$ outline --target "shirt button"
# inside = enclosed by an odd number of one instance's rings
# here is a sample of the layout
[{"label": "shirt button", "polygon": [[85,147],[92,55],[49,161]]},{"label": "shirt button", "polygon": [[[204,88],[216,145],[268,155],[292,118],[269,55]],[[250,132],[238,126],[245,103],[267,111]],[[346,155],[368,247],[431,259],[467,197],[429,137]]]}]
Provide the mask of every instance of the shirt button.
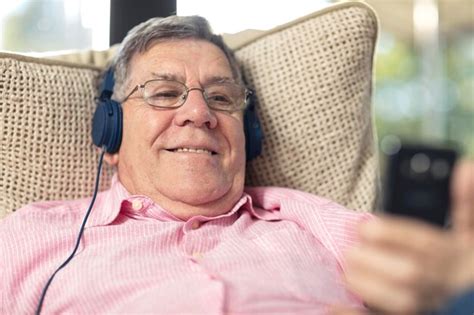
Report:
[{"label": "shirt button", "polygon": [[191,227],[194,231],[195,230],[199,228],[201,224],[199,221],[194,221],[193,223],[192,221]]},{"label": "shirt button", "polygon": [[141,208],[142,210],[143,205],[142,201],[141,201],[137,199],[136,199],[132,201],[132,209],[136,211],[140,210]]},{"label": "shirt button", "polygon": [[197,260],[203,258],[203,254],[199,252],[194,252],[192,255],[193,258]]}]

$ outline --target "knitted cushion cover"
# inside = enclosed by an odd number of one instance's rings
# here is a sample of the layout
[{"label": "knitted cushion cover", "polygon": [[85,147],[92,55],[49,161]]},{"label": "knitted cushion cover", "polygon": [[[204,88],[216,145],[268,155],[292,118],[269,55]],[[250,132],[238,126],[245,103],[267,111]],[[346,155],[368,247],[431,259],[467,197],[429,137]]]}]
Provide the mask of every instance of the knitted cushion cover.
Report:
[{"label": "knitted cushion cover", "polygon": [[257,92],[265,139],[262,156],[248,165],[247,183],[251,185],[272,185],[296,188],[330,198],[352,209],[366,211],[375,209],[378,186],[378,157],[375,145],[371,110],[373,54],[377,35],[377,21],[372,9],[356,3],[345,3],[307,16],[269,32],[236,50],[236,54],[244,66],[244,75]]},{"label": "knitted cushion cover", "polygon": [[[373,51],[377,34],[377,22],[372,10],[361,3],[344,3],[320,11],[264,33],[234,48],[248,82],[256,92],[258,99],[258,110],[264,131],[263,155],[247,165],[247,184],[290,187],[321,195],[357,210],[369,211],[374,209],[377,194],[378,166],[372,126],[371,103]],[[0,218],[23,205],[35,201],[77,198],[91,196],[98,162],[98,152],[91,142],[91,123],[101,68],[55,60],[39,59],[0,52]],[[101,190],[109,186],[113,170],[106,165],[102,175]]]}]

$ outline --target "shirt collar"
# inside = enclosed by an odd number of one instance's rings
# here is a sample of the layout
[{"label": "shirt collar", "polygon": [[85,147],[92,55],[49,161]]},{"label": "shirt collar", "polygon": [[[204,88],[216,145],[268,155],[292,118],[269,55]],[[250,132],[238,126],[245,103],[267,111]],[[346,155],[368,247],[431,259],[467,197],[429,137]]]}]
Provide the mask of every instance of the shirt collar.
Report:
[{"label": "shirt collar", "polygon": [[[139,218],[146,218],[155,219],[161,221],[177,221],[184,222],[155,203],[147,196],[130,194],[120,182],[116,173],[112,179],[110,189],[99,194],[88,221],[86,227],[109,225],[118,217],[120,213],[125,213],[129,216]],[[230,216],[234,214],[241,209],[262,220],[279,220],[279,212],[268,211],[258,208],[254,208],[251,196],[244,192],[242,196],[230,211],[218,216],[210,217],[199,215],[192,218],[193,220],[208,221]]]},{"label": "shirt collar", "polygon": [[131,197],[131,195],[120,182],[117,175],[116,173],[112,178],[111,183],[111,187],[107,190],[98,194],[96,202],[91,212],[90,217],[85,227],[107,225],[111,223],[116,219],[120,212],[123,202]]}]

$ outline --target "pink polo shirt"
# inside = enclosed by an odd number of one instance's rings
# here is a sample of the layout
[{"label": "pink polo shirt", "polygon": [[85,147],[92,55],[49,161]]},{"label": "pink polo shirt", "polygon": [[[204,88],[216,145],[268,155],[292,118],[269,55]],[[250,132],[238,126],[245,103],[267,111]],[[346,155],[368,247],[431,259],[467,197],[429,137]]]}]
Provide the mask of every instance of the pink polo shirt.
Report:
[{"label": "pink polo shirt", "polygon": [[[145,196],[130,195],[115,178],[110,189],[99,194],[86,228],[79,248],[73,260],[57,274],[46,295],[42,314],[75,313],[89,314],[96,313],[213,314],[324,314],[328,306],[333,304],[360,305],[360,301],[345,289],[343,282],[344,264],[342,254],[346,248],[355,245],[355,227],[357,223],[372,216],[347,210],[331,201],[305,193],[283,188],[248,188],[241,198],[230,212],[216,217],[195,216],[186,221],[178,219]],[[90,199],[71,201],[41,202],[26,206],[0,221],[0,313],[5,314],[32,314],[37,306],[41,291],[50,275],[71,252],[81,223]]]}]

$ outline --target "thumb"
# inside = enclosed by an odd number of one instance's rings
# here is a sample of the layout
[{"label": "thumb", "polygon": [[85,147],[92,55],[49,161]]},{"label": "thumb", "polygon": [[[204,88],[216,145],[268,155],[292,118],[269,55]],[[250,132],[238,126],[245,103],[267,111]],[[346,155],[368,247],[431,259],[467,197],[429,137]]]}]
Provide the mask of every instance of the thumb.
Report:
[{"label": "thumb", "polygon": [[456,164],[454,169],[451,183],[452,217],[454,231],[461,237],[470,241],[474,241],[474,160],[462,160]]}]

